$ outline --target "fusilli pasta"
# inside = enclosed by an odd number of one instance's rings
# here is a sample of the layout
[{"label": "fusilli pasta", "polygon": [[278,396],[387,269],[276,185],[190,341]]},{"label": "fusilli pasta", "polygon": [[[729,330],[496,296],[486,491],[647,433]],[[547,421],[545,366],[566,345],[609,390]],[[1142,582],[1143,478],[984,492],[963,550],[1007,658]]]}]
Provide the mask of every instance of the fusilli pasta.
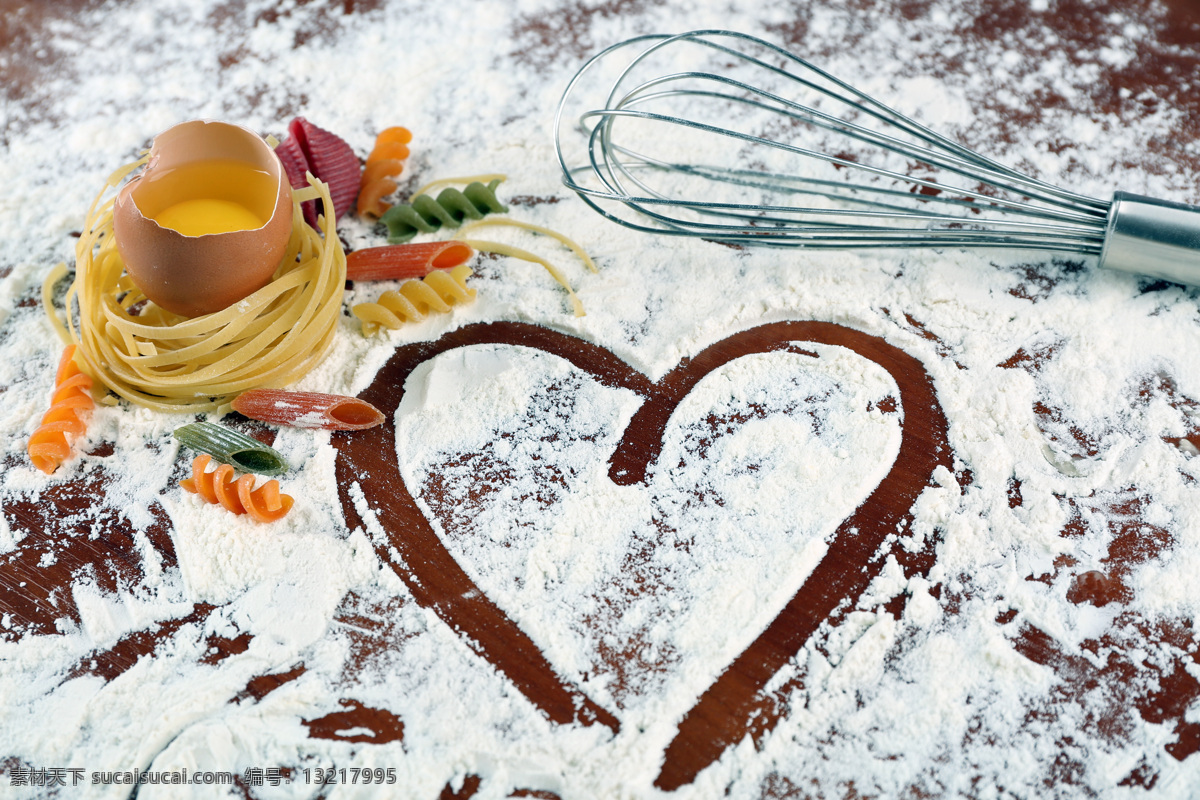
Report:
[{"label": "fusilli pasta", "polygon": [[502,179],[493,179],[487,184],[477,181],[470,182],[462,191],[452,187],[446,188],[439,192],[436,199],[428,194],[418,194],[408,205],[398,204],[388,209],[380,218],[388,230],[388,241],[394,244],[408,241],[418,233],[430,233],[444,226],[457,229],[465,220],[478,220],[490,213],[502,213],[508,210],[498,199],[494,191]]},{"label": "fusilli pasta", "polygon": [[221,464],[212,472],[205,471],[212,458],[205,453],[194,458],[192,477],[180,481],[179,485],[187,491],[198,494],[210,504],[219,504],[236,515],[247,514],[259,522],[275,521],[285,516],[294,504],[294,498],[280,492],[278,480],[270,479],[257,489],[253,488],[254,476],[249,474],[234,479],[234,468],[227,464]]},{"label": "fusilli pasta", "polygon": [[80,435],[87,429],[81,414],[95,407],[90,391],[93,380],[80,370],[74,359],[76,345],[69,345],[64,349],[55,377],[55,386],[50,407],[43,417],[41,423],[29,439],[27,451],[34,466],[47,474],[53,473],[70,455],[70,445],[65,434]]},{"label": "fusilli pasta", "polygon": [[422,320],[431,312],[448,312],[452,306],[466,304],[475,298],[476,290],[466,287],[466,278],[474,273],[467,265],[460,265],[449,270],[432,272],[424,278],[405,281],[398,289],[384,292],[376,302],[355,305],[351,312],[361,321],[364,334],[371,335],[382,329],[396,330],[406,322]]}]

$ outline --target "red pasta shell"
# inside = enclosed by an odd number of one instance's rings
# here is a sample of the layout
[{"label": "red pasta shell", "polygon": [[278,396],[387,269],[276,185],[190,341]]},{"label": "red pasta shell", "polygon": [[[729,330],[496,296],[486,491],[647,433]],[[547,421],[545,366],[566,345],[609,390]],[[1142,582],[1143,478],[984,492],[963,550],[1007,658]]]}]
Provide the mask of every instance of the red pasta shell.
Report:
[{"label": "red pasta shell", "polygon": [[363,248],[347,254],[347,279],[364,281],[381,280],[401,280],[424,277],[436,269],[449,269],[464,263],[474,256],[472,248],[462,242],[452,241],[410,243]]},{"label": "red pasta shell", "polygon": [[294,189],[300,189],[309,185],[305,174],[309,167],[306,157],[298,139],[291,137],[281,142],[275,149],[275,153],[280,160],[288,177],[290,186]]},{"label": "red pasta shell", "polygon": [[341,217],[353,207],[358,192],[361,179],[361,165],[352,148],[337,135],[313,124],[302,117],[297,117],[288,128],[299,141],[305,153],[309,167],[316,177],[328,184],[336,216]]},{"label": "red pasta shell", "polygon": [[232,409],[249,418],[278,425],[329,430],[359,430],[377,426],[384,421],[384,415],[371,404],[354,397],[308,392],[296,392],[274,389],[254,389],[240,394],[232,403]]},{"label": "red pasta shell", "polygon": [[[334,133],[319,127],[302,117],[295,117],[288,126],[290,136],[276,148],[294,189],[309,185],[303,172],[309,171],[318,179],[327,184],[334,204],[334,217],[341,217],[353,207],[359,190],[362,172],[359,160],[350,146]],[[324,211],[317,208],[316,201],[307,201],[303,206],[306,221],[315,228],[318,213]]]}]

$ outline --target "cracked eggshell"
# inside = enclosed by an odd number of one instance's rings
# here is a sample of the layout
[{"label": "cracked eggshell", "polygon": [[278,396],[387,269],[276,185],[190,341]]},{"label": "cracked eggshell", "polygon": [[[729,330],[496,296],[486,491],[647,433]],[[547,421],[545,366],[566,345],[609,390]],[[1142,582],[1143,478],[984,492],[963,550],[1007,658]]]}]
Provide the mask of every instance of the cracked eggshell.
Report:
[{"label": "cracked eggshell", "polygon": [[[289,182],[279,158],[259,135],[241,126],[222,122],[200,120],[181,123],[159,134],[154,140],[146,168],[120,190],[114,204],[114,235],[117,249],[132,280],[150,301],[176,314],[193,317],[222,310],[266,285],[283,259],[291,235],[293,206]],[[208,164],[227,170],[231,162],[261,179],[223,188],[224,192],[236,192],[236,201],[267,221],[257,228],[190,236],[159,224],[153,217],[163,210],[163,196],[186,200],[188,187],[171,184],[209,171]]]}]

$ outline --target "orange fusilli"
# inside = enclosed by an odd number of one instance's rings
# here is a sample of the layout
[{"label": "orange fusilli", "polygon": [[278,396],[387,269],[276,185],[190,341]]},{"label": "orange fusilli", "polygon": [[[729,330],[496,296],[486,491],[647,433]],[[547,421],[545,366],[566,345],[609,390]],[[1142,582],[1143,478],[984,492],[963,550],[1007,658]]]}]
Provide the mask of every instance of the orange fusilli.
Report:
[{"label": "orange fusilli", "polygon": [[27,447],[30,458],[35,467],[48,474],[53,473],[61,463],[69,457],[71,450],[67,437],[68,432],[77,437],[87,429],[82,415],[95,406],[91,395],[92,379],[80,370],[74,359],[76,345],[70,345],[64,349],[55,377],[55,390],[52,396],[50,408],[43,417],[40,425],[30,438]]},{"label": "orange fusilli", "polygon": [[254,476],[247,474],[235,479],[233,466],[221,464],[212,472],[205,471],[211,459],[209,455],[203,454],[194,458],[192,477],[180,481],[179,485],[186,490],[200,495],[208,503],[220,505],[235,514],[248,514],[254,519],[261,522],[277,521],[287,514],[294,502],[293,497],[280,493],[278,480],[270,479],[257,489],[253,488]]}]

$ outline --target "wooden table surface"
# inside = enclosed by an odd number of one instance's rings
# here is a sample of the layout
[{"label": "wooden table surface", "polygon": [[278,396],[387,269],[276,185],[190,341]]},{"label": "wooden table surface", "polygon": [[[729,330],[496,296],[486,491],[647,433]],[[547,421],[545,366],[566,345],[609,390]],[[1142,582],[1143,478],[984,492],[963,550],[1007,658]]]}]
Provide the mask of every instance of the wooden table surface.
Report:
[{"label": "wooden table surface", "polygon": [[[614,483],[637,484],[656,455],[668,415],[697,380],[732,357],[782,348],[795,341],[839,344],[884,367],[896,381],[904,414],[903,443],[895,465],[867,502],[842,524],[829,553],[800,592],[687,712],[666,755],[655,785],[669,791],[685,784],[745,736],[761,737],[775,724],[787,693],[805,680],[801,673],[782,686],[769,685],[773,676],[824,626],[835,626],[885,563],[879,556],[889,532],[905,528],[914,501],[938,465],[954,468],[944,415],[927,372],[916,359],[875,337],[828,322],[774,322],[719,342],[654,382],[599,346],[543,328],[515,323],[468,326],[436,341],[400,347],[363,395],[391,418],[411,370],[438,353],[472,344],[496,342],[524,345],[562,356],[602,383],[628,388],[646,399],[610,461]],[[389,539],[377,542],[377,554],[406,584],[416,602],[432,610],[554,722],[620,727],[616,714],[556,673],[527,635],[477,588],[442,545],[397,471],[391,423],[362,436],[334,436],[343,508],[349,528],[359,524],[359,511],[346,490],[351,478],[360,478],[368,501],[383,522]],[[0,554],[0,614],[11,618],[0,639],[60,635],[59,619],[80,622],[70,586],[86,570],[104,592],[143,581],[146,561],[129,519],[98,501],[110,476],[104,467],[55,483],[36,500],[0,493],[0,506],[10,529],[26,535],[17,549]],[[1085,708],[1090,725],[1117,738],[1131,715],[1166,726],[1174,736],[1165,749],[1180,761],[1200,750],[1200,727],[1193,710],[1200,695],[1200,641],[1190,618],[1144,620],[1130,610],[1091,646],[1110,654],[1103,664],[1066,651],[1052,634],[1024,621],[1008,633],[1017,652],[1059,675],[1053,706],[1036,713],[1073,713]],[[1130,99],[1150,87],[1156,99],[1179,113],[1177,139],[1152,145],[1200,174],[1200,149],[1182,146],[1200,138],[1200,1],[1174,0],[1145,38],[1141,59],[1100,73],[1083,114],[1153,114]],[[43,83],[59,67],[45,45],[48,30],[101,3],[89,0],[49,3],[0,0],[0,79],[7,107],[21,111],[4,119],[3,143],[45,110]],[[1175,534],[1140,517],[1143,499],[1134,488],[1121,502],[1101,508],[1111,525],[1105,570],[1075,575],[1067,598],[1099,606],[1129,603],[1125,575],[1170,548]],[[1057,52],[1091,49],[1114,9],[1133,15],[1152,3],[1064,2],[1033,16],[1024,2],[994,3],[967,35],[992,40],[1041,25],[1055,35]],[[86,674],[111,682],[188,623],[203,621],[219,608],[198,602],[189,614],[150,625],[82,658],[63,680]],[[403,739],[403,721],[350,695],[342,712],[304,722],[313,738],[339,738],[353,728],[359,741],[378,744]],[[355,643],[360,659],[389,644],[387,608],[367,607],[348,596],[337,614],[363,631]],[[1033,99],[1023,115],[991,108],[992,141],[1001,141],[1039,114],[1067,101],[1049,91]],[[637,5],[564,3],[562,16],[547,15],[543,34],[562,34],[555,26],[594,14],[637,13]],[[148,509],[157,522],[144,532],[164,567],[177,565],[170,518],[161,506]],[[305,674],[304,663],[250,679],[238,697],[260,699]],[[250,648],[250,636],[208,636],[205,662],[214,666]],[[900,18],[922,11],[918,0],[859,0],[863,12]],[[302,3],[315,18],[369,11],[380,2]],[[907,576],[929,574],[933,552],[894,549]],[[1135,765],[1118,783],[1153,791],[1158,774],[1146,763]],[[939,584],[933,592],[949,615],[967,598]],[[800,19],[775,31],[791,45],[803,44],[805,32]],[[931,53],[926,65],[935,74],[956,69],[954,57]],[[481,786],[479,776],[470,776],[457,792],[448,784],[442,796],[466,798]],[[1167,663],[1142,658],[1147,642],[1176,656]],[[1070,558],[1062,558],[1052,575],[1028,578],[1050,582],[1073,571]],[[1016,354],[1010,368],[1036,370],[1036,357]],[[1083,507],[1060,534],[1081,536]],[[1072,781],[1070,757],[1048,780]],[[1014,482],[1008,493],[1013,508],[1022,505],[1022,485]],[[237,423],[266,441],[272,433],[242,419]],[[101,443],[92,455],[120,459],[110,443]],[[898,617],[904,611],[902,595],[885,608]],[[809,796],[779,783],[776,796]],[[587,41],[558,37],[563,46],[584,49]],[[1177,395],[1177,408],[1200,407],[1196,400]],[[996,618],[1002,626],[1017,616],[1007,609]],[[1087,699],[1099,690],[1106,695],[1100,706]],[[1200,445],[1200,427],[1186,435]],[[968,472],[957,476],[964,487],[972,480]]]}]

